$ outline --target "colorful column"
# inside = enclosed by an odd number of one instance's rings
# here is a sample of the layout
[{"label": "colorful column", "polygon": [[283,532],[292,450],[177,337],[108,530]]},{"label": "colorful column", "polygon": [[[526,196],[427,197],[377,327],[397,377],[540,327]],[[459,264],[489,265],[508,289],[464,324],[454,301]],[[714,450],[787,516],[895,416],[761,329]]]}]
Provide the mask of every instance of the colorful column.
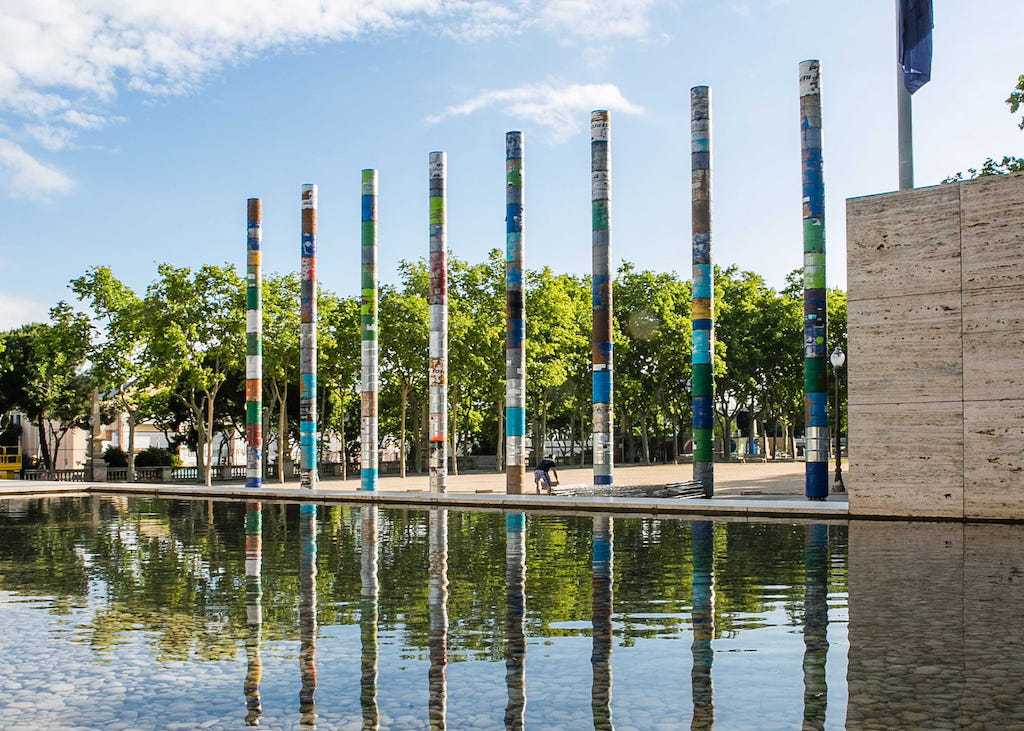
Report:
[{"label": "colorful column", "polygon": [[506,493],[511,494],[522,494],[527,457],[525,445],[526,425],[525,415],[526,399],[526,355],[525,310],[523,276],[523,233],[524,175],[522,131],[506,132],[506,408]]},{"label": "colorful column", "polygon": [[592,709],[593,725],[595,729],[612,731],[614,727],[611,704],[612,692],[612,668],[611,657],[614,638],[613,621],[614,608],[613,597],[613,547],[614,543],[613,522],[612,517],[595,517],[593,521],[592,574],[592,653],[591,660],[593,677],[592,684]]},{"label": "colorful column", "polygon": [[247,258],[246,281],[246,457],[247,463],[246,488],[261,488],[263,479],[262,458],[263,437],[262,432],[262,272],[261,254],[262,234],[262,207],[260,198],[250,198],[247,202]]},{"label": "colorful column", "polygon": [[598,110],[591,113],[592,199],[592,292],[593,316],[592,343],[593,373],[592,377],[593,423],[593,480],[595,485],[613,485],[614,440],[613,425],[613,337],[612,332],[613,314],[611,264],[610,209],[611,187],[610,156],[610,118],[607,110]]},{"label": "colorful column", "polygon": [[430,663],[428,673],[428,707],[430,728],[442,731],[446,728],[447,695],[446,672],[448,661],[447,651],[448,617],[447,608],[448,590],[447,567],[448,535],[447,510],[430,510],[429,515],[428,540],[429,585],[428,590],[428,611],[429,621],[428,650]]},{"label": "colorful column", "polygon": [[448,420],[447,410],[448,338],[446,195],[446,152],[431,152],[429,156],[429,310],[429,371],[428,375],[429,425],[429,453],[430,491],[446,493]]},{"label": "colorful column", "polygon": [[525,621],[526,598],[525,585],[526,572],[525,513],[506,513],[506,682],[508,698],[505,713],[505,731],[522,731],[525,727],[526,690],[525,681],[525,666],[527,643]]},{"label": "colorful column", "polygon": [[317,214],[317,185],[307,184],[302,186],[300,315],[300,476],[301,488],[315,489],[318,481],[317,446],[317,305],[316,246]]},{"label": "colorful column", "polygon": [[372,491],[377,490],[378,472],[378,403],[379,381],[378,348],[378,288],[377,265],[377,202],[378,182],[376,169],[362,170],[361,276],[361,452],[361,490]]},{"label": "colorful column", "polygon": [[711,205],[712,183],[711,154],[711,92],[708,86],[691,87],[691,193],[692,215],[692,351],[693,479],[702,485],[704,498],[712,498],[714,491],[714,387],[713,374],[714,352],[714,277],[711,253]]},{"label": "colorful column", "polygon": [[247,625],[246,646],[247,669],[243,687],[246,704],[246,726],[259,726],[262,713],[260,686],[263,668],[261,654],[262,598],[262,505],[258,502],[246,502],[245,571],[245,588]]},{"label": "colorful column", "polygon": [[799,63],[803,203],[804,289],[805,438],[805,496],[811,500],[824,500],[828,494],[829,424],[827,400],[828,353],[826,339],[827,332],[824,193],[822,151],[822,127],[820,89],[820,62],[815,59]]}]

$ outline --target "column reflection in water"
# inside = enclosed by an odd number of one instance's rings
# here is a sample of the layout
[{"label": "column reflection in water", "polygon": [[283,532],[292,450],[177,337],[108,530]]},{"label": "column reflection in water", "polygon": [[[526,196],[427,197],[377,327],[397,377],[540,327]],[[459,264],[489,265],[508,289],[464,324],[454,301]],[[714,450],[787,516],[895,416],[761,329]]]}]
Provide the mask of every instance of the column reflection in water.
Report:
[{"label": "column reflection in water", "polygon": [[430,664],[428,676],[429,688],[429,724],[432,729],[446,729],[446,681],[448,620],[447,613],[447,510],[430,510],[429,515],[429,580],[428,601],[429,623],[429,654]]},{"label": "column reflection in water", "polygon": [[363,720],[362,729],[379,729],[379,711],[377,701],[378,660],[379,653],[377,632],[379,611],[378,602],[379,591],[378,570],[378,509],[374,507],[362,507],[361,512],[361,612],[360,616],[361,656],[361,689],[360,698]]},{"label": "column reflection in water", "polygon": [[593,675],[592,692],[592,712],[595,730],[614,729],[611,710],[612,678],[611,658],[613,634],[612,620],[613,608],[613,523],[611,517],[594,517],[593,522],[592,588],[592,624],[593,642],[591,662]]},{"label": "column reflection in water", "polygon": [[505,714],[505,728],[511,730],[523,730],[526,703],[525,684],[526,637],[525,630],[525,528],[526,517],[524,513],[508,513],[506,517],[506,679],[508,698]]},{"label": "column reflection in water", "polygon": [[828,647],[827,631],[828,625],[828,526],[816,524],[806,526],[805,551],[805,595],[804,608],[805,612],[804,635],[805,650],[803,660],[804,694],[803,729],[807,731],[824,730],[827,704],[826,662]]},{"label": "column reflection in water", "polygon": [[300,644],[299,661],[301,681],[301,687],[299,697],[300,719],[302,726],[315,726],[317,722],[315,695],[317,686],[316,651],[316,634],[317,630],[316,615],[317,601],[316,590],[317,526],[317,505],[300,505],[300,592],[299,615]]},{"label": "column reflection in water", "polygon": [[714,563],[715,554],[714,535],[714,524],[710,521],[694,521],[693,526],[692,555],[692,625],[693,639],[691,647],[693,662],[691,674],[693,713],[690,729],[712,729],[714,725],[714,698],[712,674],[715,606]]},{"label": "column reflection in water", "polygon": [[262,561],[262,523],[261,502],[247,502],[246,508],[245,571],[245,588],[247,623],[246,648],[247,670],[243,688],[247,710],[245,722],[247,726],[259,726],[262,708],[260,693],[260,683],[262,675],[261,642],[262,614],[262,581],[261,577]]}]

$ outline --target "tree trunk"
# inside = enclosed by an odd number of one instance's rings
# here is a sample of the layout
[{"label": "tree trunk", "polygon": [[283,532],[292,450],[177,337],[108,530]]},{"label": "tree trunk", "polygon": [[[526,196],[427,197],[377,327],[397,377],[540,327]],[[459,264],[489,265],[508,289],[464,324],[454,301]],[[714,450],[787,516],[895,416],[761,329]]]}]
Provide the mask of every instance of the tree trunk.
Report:
[{"label": "tree trunk", "polygon": [[281,389],[275,381],[273,386],[278,406],[278,482],[283,483],[287,480],[286,459],[290,464],[290,443],[288,429],[287,402],[287,389]]},{"label": "tree trunk", "polygon": [[641,433],[642,459],[643,463],[648,465],[651,464],[650,455],[649,433],[648,420],[648,415],[646,412],[641,415]]},{"label": "tree trunk", "polygon": [[49,471],[53,470],[53,463],[46,432],[45,421],[45,415],[41,414],[38,421],[38,434],[43,461],[44,468]]},{"label": "tree trunk", "polygon": [[127,481],[132,484],[136,479],[135,470],[135,430],[137,423],[136,411],[127,408],[128,433],[127,476]]},{"label": "tree trunk", "polygon": [[503,398],[499,398],[496,402],[497,406],[497,427],[495,458],[495,473],[502,473],[505,469],[505,433],[506,429],[505,414],[505,403]]},{"label": "tree trunk", "polygon": [[212,469],[213,447],[214,419],[214,396],[216,389],[211,392],[207,390],[206,395],[207,401],[206,405],[207,417],[205,425],[206,433],[206,444],[207,460],[204,471],[204,481],[206,486],[212,486]]},{"label": "tree trunk", "polygon": [[452,399],[451,410],[450,438],[451,450],[451,474],[458,477],[457,444],[457,423],[458,399],[457,395]]},{"label": "tree trunk", "polygon": [[409,387],[403,386],[400,393],[401,397],[400,425],[399,471],[401,479],[406,477],[406,464],[407,460],[406,447],[406,425],[408,401]]},{"label": "tree trunk", "polygon": [[347,480],[348,457],[347,448],[347,440],[345,430],[345,408],[347,399],[343,391],[341,397],[341,417],[340,421],[341,425],[341,480]]}]

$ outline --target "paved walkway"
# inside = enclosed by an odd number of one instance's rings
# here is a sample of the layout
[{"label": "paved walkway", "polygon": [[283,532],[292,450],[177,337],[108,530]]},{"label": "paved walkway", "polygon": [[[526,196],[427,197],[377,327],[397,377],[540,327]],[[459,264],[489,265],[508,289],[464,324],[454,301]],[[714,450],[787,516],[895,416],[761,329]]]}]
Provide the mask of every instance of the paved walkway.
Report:
[{"label": "paved walkway", "polygon": [[[449,476],[447,494],[431,494],[427,475],[412,475],[405,478],[386,476],[380,480],[378,492],[361,492],[355,475],[347,480],[324,478],[316,491],[301,491],[296,480],[281,485],[268,481],[258,493],[262,499],[328,503],[372,504],[420,508],[453,507],[499,510],[541,510],[562,513],[595,512],[722,517],[744,520],[759,520],[764,518],[845,520],[850,515],[846,495],[830,495],[827,501],[810,501],[804,498],[804,462],[774,462],[770,463],[721,463],[715,465],[715,496],[711,499],[600,497],[535,494],[505,495],[505,474],[479,473]],[[0,496],[32,497],[46,494],[111,493],[229,499],[252,499],[254,492],[237,483],[218,483],[211,487],[184,484],[164,485],[153,484],[37,482],[0,480]],[[619,466],[615,470],[615,485],[656,485],[692,480],[692,465]],[[592,469],[559,469],[560,485],[591,484]]]}]

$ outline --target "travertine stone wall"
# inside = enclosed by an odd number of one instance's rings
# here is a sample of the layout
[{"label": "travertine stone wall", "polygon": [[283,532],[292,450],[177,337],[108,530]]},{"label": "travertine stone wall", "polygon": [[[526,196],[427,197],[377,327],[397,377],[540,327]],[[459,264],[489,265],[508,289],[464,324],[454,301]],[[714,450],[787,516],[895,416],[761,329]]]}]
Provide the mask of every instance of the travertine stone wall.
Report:
[{"label": "travertine stone wall", "polygon": [[849,492],[851,512],[872,515],[1024,519],[1024,173],[847,200],[850,467]]}]

